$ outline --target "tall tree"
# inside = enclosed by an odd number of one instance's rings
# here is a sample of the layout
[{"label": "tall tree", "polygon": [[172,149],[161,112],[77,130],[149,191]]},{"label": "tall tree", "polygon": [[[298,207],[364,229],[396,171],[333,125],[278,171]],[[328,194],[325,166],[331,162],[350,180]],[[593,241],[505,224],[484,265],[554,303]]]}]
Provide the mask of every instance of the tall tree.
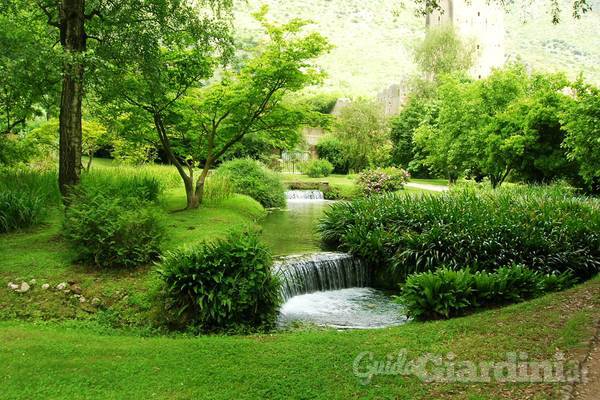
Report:
[{"label": "tall tree", "polygon": [[[304,34],[305,21],[295,19],[281,26],[267,22],[265,7],[257,16],[266,30],[268,40],[257,48],[252,57],[245,62],[238,72],[227,68],[220,71],[219,80],[202,88],[202,81],[210,76],[215,62],[216,38],[223,26],[213,26],[215,32],[206,37],[208,21],[202,21],[201,27],[191,24],[190,16],[167,14],[159,27],[149,27],[143,46],[124,37],[120,49],[116,48],[113,70],[103,86],[106,97],[145,113],[154,125],[161,147],[182,178],[187,196],[187,208],[197,208],[202,202],[206,177],[211,167],[238,143],[250,135],[262,133],[275,139],[282,138],[298,128],[306,116],[301,110],[293,109],[283,100],[287,94],[321,82],[324,75],[314,64],[314,59],[329,49],[327,41],[317,33]],[[199,166],[202,170],[196,178],[195,171]],[[162,33],[156,35],[154,29],[162,29]]]},{"label": "tall tree", "polygon": [[568,157],[580,165],[579,173],[591,189],[596,191],[600,191],[600,89],[579,81],[574,87],[574,100],[561,117],[566,135],[564,145],[568,152]]}]

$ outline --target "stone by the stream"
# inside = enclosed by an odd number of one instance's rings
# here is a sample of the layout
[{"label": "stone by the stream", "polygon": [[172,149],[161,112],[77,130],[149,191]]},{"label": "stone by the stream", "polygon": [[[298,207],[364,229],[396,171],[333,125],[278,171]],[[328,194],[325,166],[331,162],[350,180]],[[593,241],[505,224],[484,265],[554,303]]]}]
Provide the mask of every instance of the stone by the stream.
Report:
[{"label": "stone by the stream", "polygon": [[40,287],[44,290],[48,290],[50,286],[50,285],[46,283],[47,284],[44,284]]},{"label": "stone by the stream", "polygon": [[18,292],[23,293],[24,293],[30,290],[30,285],[26,282],[22,282],[19,288],[15,290]]},{"label": "stone by the stream", "polygon": [[101,300],[99,298],[95,297],[93,299],[92,297],[91,304],[94,306],[99,306],[101,302]]},{"label": "stone by the stream", "polygon": [[76,285],[72,285],[70,288],[73,293],[77,294],[81,294],[82,292],[82,290],[80,286]]},{"label": "stone by the stream", "polygon": [[19,285],[12,282],[9,282],[8,284],[8,288],[12,290],[16,290],[19,289]]},{"label": "stone by the stream", "polygon": [[68,285],[66,282],[61,282],[63,283],[59,283],[56,287],[57,290],[62,291],[66,289]]}]

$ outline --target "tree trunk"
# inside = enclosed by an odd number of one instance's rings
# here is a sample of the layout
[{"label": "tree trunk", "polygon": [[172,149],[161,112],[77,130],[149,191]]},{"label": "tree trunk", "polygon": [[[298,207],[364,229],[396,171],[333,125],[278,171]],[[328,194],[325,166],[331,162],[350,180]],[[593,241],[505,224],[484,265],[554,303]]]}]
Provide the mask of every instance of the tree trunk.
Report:
[{"label": "tree trunk", "polygon": [[86,167],[86,171],[89,172],[91,168],[92,165],[94,152],[92,151],[91,150],[88,154],[88,161]]},{"label": "tree trunk", "polygon": [[206,179],[207,175],[212,164],[209,157],[206,161],[202,172],[198,178],[195,189],[195,196],[198,202],[194,208],[198,208],[201,203],[202,203],[203,199]]},{"label": "tree trunk", "polygon": [[85,23],[84,0],[62,0],[60,8],[60,38],[65,54],[65,60],[63,64],[63,78],[59,122],[60,128],[59,151],[59,186],[63,197],[68,196],[71,187],[79,183],[81,170],[82,136],[82,110],[84,66],[80,56],[85,50],[85,44],[86,40],[84,28]]}]

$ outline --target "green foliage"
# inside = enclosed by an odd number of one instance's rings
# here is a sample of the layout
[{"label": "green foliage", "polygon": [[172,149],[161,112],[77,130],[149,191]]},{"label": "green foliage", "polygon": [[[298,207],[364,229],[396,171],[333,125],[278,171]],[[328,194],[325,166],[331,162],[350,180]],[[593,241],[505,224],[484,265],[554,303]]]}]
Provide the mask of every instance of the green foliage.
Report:
[{"label": "green foliage", "polygon": [[51,172],[40,172],[16,169],[0,171],[0,233],[13,231],[35,226],[43,220],[47,213],[48,207],[58,204],[60,197],[56,183],[57,179],[56,174]]},{"label": "green foliage", "polygon": [[427,176],[427,169],[423,167],[421,161],[423,157],[420,153],[413,140],[415,132],[420,125],[427,123],[435,118],[437,110],[435,104],[435,100],[426,96],[423,96],[418,93],[412,93],[398,115],[391,120],[391,128],[390,135],[393,143],[392,160],[395,165],[408,169],[414,176]]},{"label": "green foliage", "polygon": [[301,171],[308,176],[312,178],[317,178],[329,176],[333,172],[334,166],[328,160],[322,159],[315,159],[304,162],[300,167]]},{"label": "green foliage", "polygon": [[400,168],[390,167],[362,171],[357,178],[357,183],[360,190],[363,194],[367,196],[397,191],[403,188],[404,185],[408,180],[410,176],[407,171]]},{"label": "green foliage", "polygon": [[466,72],[473,66],[475,59],[475,44],[462,39],[451,24],[446,25],[429,29],[423,41],[416,46],[414,56],[419,69],[428,76],[436,79],[446,74],[458,72]]},{"label": "green foliage", "polygon": [[224,162],[215,172],[212,179],[225,179],[230,182],[234,192],[247,195],[255,199],[266,208],[273,208],[285,206],[285,190],[279,175],[269,170],[256,160],[248,159],[238,159]]},{"label": "green foliage", "polygon": [[214,174],[207,179],[206,184],[204,196],[205,200],[210,203],[218,203],[226,199],[231,197],[235,191],[233,187],[232,182],[226,174]]},{"label": "green foliage", "polygon": [[467,265],[479,270],[493,271],[502,266],[519,263],[544,273],[569,272],[581,279],[589,278],[600,270],[600,205],[597,200],[577,197],[556,187],[518,187],[493,190],[458,189],[443,195],[404,196],[398,195],[377,196],[332,205],[319,225],[322,238],[328,244],[371,261],[375,267],[404,277],[412,273],[433,270],[445,266],[457,268]]},{"label": "green foliage", "polygon": [[313,110],[322,114],[331,114],[336,104],[339,97],[338,95],[331,93],[319,93],[311,96],[303,101]]},{"label": "green foliage", "polygon": [[520,265],[515,265],[510,267],[503,267],[492,273],[486,272],[472,272],[468,269],[455,271],[447,268],[442,268],[432,272],[425,272],[410,275],[402,286],[402,293],[399,300],[405,307],[408,315],[417,319],[431,319],[450,318],[480,308],[520,302],[550,292],[564,290],[574,285],[576,281],[569,272],[545,275]]},{"label": "green foliage", "polygon": [[336,123],[334,135],[343,145],[349,168],[355,171],[360,171],[368,167],[382,167],[389,164],[392,146],[389,138],[388,125],[380,104],[374,101],[361,98],[351,102],[341,110]]},{"label": "green foliage", "polygon": [[[532,182],[548,182],[559,179],[572,179],[577,168],[576,164],[568,160],[562,144],[564,139],[559,116],[571,100],[561,92],[569,83],[562,74],[529,74],[523,65],[515,64],[493,71],[489,77],[474,82],[457,76],[446,76],[440,79],[440,84],[435,93],[436,114],[431,118],[410,118],[412,114],[401,115],[401,128],[419,126],[413,131],[413,141],[418,149],[423,149],[424,157],[423,161],[434,173],[447,176],[451,182],[462,176],[470,176],[478,179],[488,177],[493,187],[499,186],[511,175]],[[407,139],[400,135],[397,147],[404,155]]]},{"label": "green foliage", "polygon": [[596,185],[596,187],[600,186],[600,153],[598,150],[600,147],[600,90],[596,87],[578,82],[575,86],[575,101],[571,103],[562,116],[562,121],[564,125],[564,129],[567,133],[564,144],[568,151],[568,158],[575,161],[580,165],[580,174],[589,186]]},{"label": "green foliage", "polygon": [[131,268],[147,264],[155,260],[159,256],[162,242],[165,234],[165,226],[158,211],[146,202],[133,198],[112,197],[106,194],[92,192],[78,195],[71,199],[71,203],[66,210],[64,226],[64,236],[76,255],[78,261],[99,267],[113,268],[120,267]]},{"label": "green foliage", "polygon": [[271,329],[275,324],[281,302],[280,282],[273,272],[270,250],[259,239],[256,233],[232,233],[225,239],[198,244],[192,247],[175,250],[166,254],[159,265],[159,273],[165,285],[165,291],[177,326],[182,327],[191,325],[203,331],[242,331]]},{"label": "green foliage", "polygon": [[317,143],[316,148],[319,158],[329,161],[333,166],[334,168],[333,173],[346,174],[349,172],[349,162],[347,158],[345,148],[341,141],[333,136],[329,135],[324,137]]},{"label": "green foliage", "polygon": [[122,174],[115,170],[102,169],[92,171],[82,176],[81,186],[78,190],[81,194],[88,196],[94,196],[100,194],[110,198],[123,198],[121,199],[134,198],[143,201],[156,202],[163,191],[165,186],[157,177],[140,173]]}]

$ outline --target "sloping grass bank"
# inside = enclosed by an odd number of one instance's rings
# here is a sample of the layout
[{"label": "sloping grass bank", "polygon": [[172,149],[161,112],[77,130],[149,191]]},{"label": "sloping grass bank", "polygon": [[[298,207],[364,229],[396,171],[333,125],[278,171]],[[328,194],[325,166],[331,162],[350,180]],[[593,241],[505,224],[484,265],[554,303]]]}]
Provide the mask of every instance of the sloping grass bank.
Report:
[{"label": "sloping grass bank", "polygon": [[566,352],[568,359],[582,359],[587,350],[587,342],[595,333],[595,327],[600,320],[600,279],[596,278],[571,290],[546,296],[530,302],[447,321],[412,323],[391,329],[358,331],[311,331],[240,337],[207,336],[190,338],[181,336],[142,338],[77,323],[36,325],[24,322],[0,322],[0,385],[4,399],[44,398],[49,399],[130,399],[149,398],[172,399],[377,399],[381,398],[408,399],[556,399],[561,398],[560,384],[497,383],[475,384],[426,384],[414,377],[392,376],[375,376],[370,384],[364,386],[353,372],[353,361],[362,352],[372,352],[376,361],[406,349],[411,359],[429,352],[456,355],[456,360],[497,361],[505,360],[507,352],[527,352],[529,359],[551,359],[557,350]]},{"label": "sloping grass bank", "polygon": [[[42,225],[21,232],[2,235],[0,242],[0,320],[19,318],[28,320],[79,319],[101,319],[109,325],[119,326],[144,324],[151,306],[147,297],[152,281],[152,265],[135,269],[101,270],[73,263],[73,256],[61,235],[62,227],[61,209],[51,209],[50,215]],[[256,201],[246,196],[235,195],[216,204],[206,204],[197,210],[177,211],[185,201],[185,194],[181,188],[168,190],[161,199],[160,205],[163,210],[167,225],[167,239],[163,250],[168,250],[200,241],[222,237],[231,230],[254,226],[265,214],[264,208]],[[62,281],[81,288],[81,293],[88,301],[81,304],[69,294],[50,289],[44,291],[41,286],[47,283],[53,288]],[[9,282],[30,282],[34,278],[36,282],[27,293],[20,294],[6,288]],[[90,304],[92,298],[99,298],[101,307],[95,307]]]}]

